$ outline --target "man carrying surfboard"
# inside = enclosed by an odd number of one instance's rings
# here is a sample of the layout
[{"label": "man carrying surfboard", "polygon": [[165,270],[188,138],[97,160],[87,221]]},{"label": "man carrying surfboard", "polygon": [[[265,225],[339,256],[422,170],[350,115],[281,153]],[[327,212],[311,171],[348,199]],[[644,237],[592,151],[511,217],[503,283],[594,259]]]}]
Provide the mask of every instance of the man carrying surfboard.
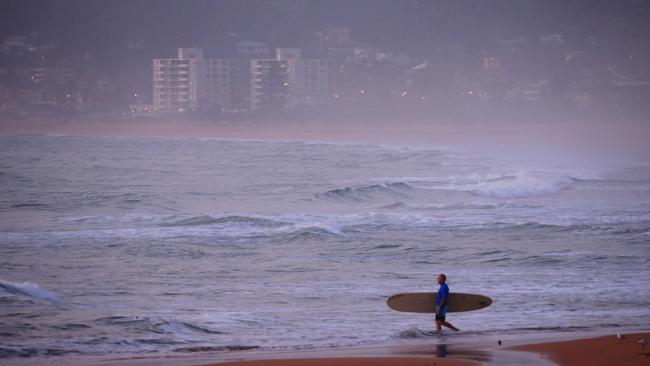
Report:
[{"label": "man carrying surfboard", "polygon": [[448,309],[449,303],[449,288],[446,283],[446,275],[441,273],[437,278],[437,282],[440,286],[438,291],[436,295],[435,304],[435,314],[436,330],[439,334],[441,331],[441,325],[447,327],[455,331],[459,331],[459,329],[454,326],[450,323],[446,321],[446,313]]}]

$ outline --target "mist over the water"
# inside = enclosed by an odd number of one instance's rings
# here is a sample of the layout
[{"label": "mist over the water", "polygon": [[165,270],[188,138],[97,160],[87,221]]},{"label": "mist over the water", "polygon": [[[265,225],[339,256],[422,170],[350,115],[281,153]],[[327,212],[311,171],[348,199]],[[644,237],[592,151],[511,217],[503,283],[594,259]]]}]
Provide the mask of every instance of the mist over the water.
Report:
[{"label": "mist over the water", "polygon": [[[89,135],[144,135],[362,140],[451,144],[541,144],[638,151],[647,147],[650,92],[650,51],[648,47],[650,5],[645,1],[483,1],[401,1],[375,0],[294,2],[289,0],[207,2],[164,0],[70,2],[15,0],[2,2],[0,14],[2,44],[0,55],[0,130],[4,133],[56,133]],[[178,84],[185,74],[165,76],[156,60],[180,62],[198,60],[192,85]],[[291,61],[290,73],[265,74],[255,68],[262,61],[279,67]]]}]

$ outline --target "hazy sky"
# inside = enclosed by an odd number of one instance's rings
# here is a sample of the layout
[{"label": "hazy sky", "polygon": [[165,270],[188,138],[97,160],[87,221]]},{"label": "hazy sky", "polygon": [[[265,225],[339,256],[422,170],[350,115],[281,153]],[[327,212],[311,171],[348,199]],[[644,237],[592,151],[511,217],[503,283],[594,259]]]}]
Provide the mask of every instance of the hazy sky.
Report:
[{"label": "hazy sky", "polygon": [[236,33],[248,38],[297,44],[306,32],[328,25],[348,25],[352,27],[354,37],[390,49],[418,48],[435,41],[477,43],[496,38],[535,37],[544,33],[562,33],[578,39],[592,33],[602,33],[613,26],[606,21],[619,17],[627,18],[628,42],[640,41],[638,35],[648,31],[647,19],[650,14],[650,1],[644,0],[522,0],[518,1],[506,0],[477,1],[473,0],[436,1],[414,0],[389,1],[385,0],[274,0],[263,1],[243,0],[58,0],[5,0],[0,3],[0,36],[40,32],[42,37],[65,43],[72,50],[76,48],[107,48],[126,40],[144,41],[147,48],[173,48],[180,44],[192,44],[211,37]]}]

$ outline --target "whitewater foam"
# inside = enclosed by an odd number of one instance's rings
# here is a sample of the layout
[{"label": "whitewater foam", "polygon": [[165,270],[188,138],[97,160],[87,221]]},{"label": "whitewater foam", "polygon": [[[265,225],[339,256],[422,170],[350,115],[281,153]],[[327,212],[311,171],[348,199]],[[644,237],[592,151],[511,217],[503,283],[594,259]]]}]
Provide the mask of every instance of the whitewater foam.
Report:
[{"label": "whitewater foam", "polygon": [[0,279],[0,288],[1,288],[10,293],[30,298],[44,301],[56,304],[60,303],[61,301],[58,296],[51,292],[41,288],[38,284],[29,282],[24,282],[20,283],[12,282]]},{"label": "whitewater foam", "polygon": [[480,197],[502,199],[514,198],[535,197],[558,192],[580,181],[570,175],[552,172],[522,171],[516,172],[473,174],[459,176],[453,175],[445,177],[415,177],[383,178],[382,180],[387,181],[398,179],[404,182],[411,188],[430,190],[442,190],[468,192]]},{"label": "whitewater foam", "polygon": [[505,198],[518,198],[539,196],[558,192],[570,186],[574,182],[569,176],[549,177],[527,172],[522,172],[506,178],[497,180],[490,180],[476,184],[474,188],[470,189],[469,191],[479,196],[504,199]]},{"label": "whitewater foam", "polygon": [[[491,310],[454,315],[452,322],[468,332],[501,329],[533,329],[567,324],[597,328],[616,318],[619,324],[647,325],[650,294],[647,284],[650,207],[647,164],[629,169],[536,160],[520,156],[496,157],[465,151],[430,149],[388,149],[378,146],[262,142],[46,137],[1,137],[2,177],[12,189],[1,192],[0,267],[11,280],[46,278],[52,289],[67,288],[65,306],[51,306],[44,289],[26,282],[0,284],[1,357],[32,357],[63,352],[99,355],[156,352],[163,357],[172,352],[232,351],[242,346],[288,349],[388,341],[402,335],[408,343],[434,329],[431,317],[420,319],[389,311],[384,302],[390,293],[435,290],[433,273],[448,272],[452,291],[484,293],[497,300]],[[24,206],[33,202],[49,205],[41,208]],[[540,277],[555,281],[540,286]],[[556,302],[558,294],[567,301]]]}]

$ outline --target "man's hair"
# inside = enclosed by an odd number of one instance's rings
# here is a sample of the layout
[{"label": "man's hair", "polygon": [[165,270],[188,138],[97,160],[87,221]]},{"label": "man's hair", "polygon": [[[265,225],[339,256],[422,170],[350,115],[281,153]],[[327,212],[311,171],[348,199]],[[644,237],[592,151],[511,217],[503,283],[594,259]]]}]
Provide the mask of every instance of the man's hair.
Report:
[{"label": "man's hair", "polygon": [[443,281],[446,281],[446,275],[444,273],[440,273],[439,276],[441,276],[443,279]]}]

